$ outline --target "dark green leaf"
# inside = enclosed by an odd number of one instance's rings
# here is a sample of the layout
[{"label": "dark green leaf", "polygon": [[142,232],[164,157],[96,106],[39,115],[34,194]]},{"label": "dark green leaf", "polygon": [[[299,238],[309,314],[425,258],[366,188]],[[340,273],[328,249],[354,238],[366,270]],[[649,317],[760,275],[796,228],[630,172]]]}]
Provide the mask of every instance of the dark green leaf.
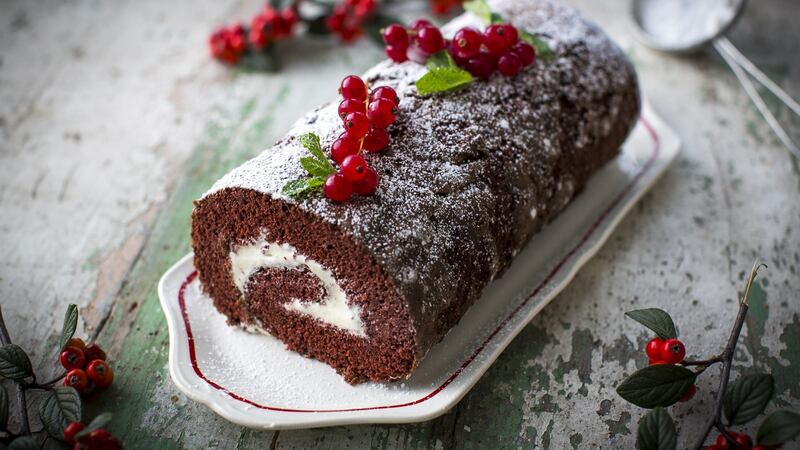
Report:
[{"label": "dark green leaf", "polygon": [[245,52],[235,66],[245,72],[264,72],[271,73],[278,72],[281,67],[279,56],[275,49],[275,45],[271,43],[264,49],[260,51],[254,50]]},{"label": "dark green leaf", "polygon": [[550,47],[545,41],[538,37],[532,34],[522,30],[519,30],[519,35],[520,39],[525,41],[531,44],[535,48],[536,52],[537,58],[543,61],[548,61],[552,59],[554,55],[554,53]]},{"label": "dark green leaf", "polygon": [[777,411],[768,416],[761,425],[757,434],[757,444],[766,446],[777,445],[794,439],[800,436],[800,414],[789,411]]},{"label": "dark green leaf", "polygon": [[313,157],[303,157],[300,159],[300,163],[303,168],[312,175],[320,177],[326,177],[334,172],[334,171],[330,164],[326,164]]},{"label": "dark green leaf", "polygon": [[741,377],[731,384],[726,393],[724,400],[724,407],[725,415],[730,424],[736,425],[745,423],[753,419],[762,413],[773,395],[774,391],[774,380],[772,376],[767,374],[757,374],[748,376]]},{"label": "dark green leaf", "polygon": [[22,436],[17,438],[9,444],[8,449],[11,450],[39,450],[40,447],[32,436]]},{"label": "dark green leaf", "polygon": [[104,412],[93,419],[85,428],[75,435],[75,439],[78,440],[84,437],[89,435],[93,431],[103,427],[111,421],[112,415],[110,412]]},{"label": "dark green leaf", "polygon": [[463,3],[463,8],[467,11],[472,13],[482,20],[487,23],[492,23],[492,12],[489,6],[485,0],[470,0]]},{"label": "dark green leaf", "polygon": [[306,22],[307,26],[307,30],[308,34],[320,36],[329,35],[331,32],[327,25],[326,18],[327,20],[328,13],[326,12]]},{"label": "dark green leaf", "polygon": [[70,304],[66,311],[59,341],[59,351],[63,350],[67,343],[74,335],[77,326],[78,316],[78,307],[74,304]]},{"label": "dark green leaf", "polygon": [[0,384],[0,430],[6,430],[7,420],[8,422],[9,404],[9,399],[8,394],[5,388]]},{"label": "dark green leaf", "polygon": [[48,391],[45,398],[41,404],[40,411],[40,418],[45,429],[50,436],[57,439],[63,439],[63,429],[71,422],[81,420],[81,401],[78,393],[73,387],[57,387],[52,391]]},{"label": "dark green leaf", "polygon": [[0,347],[0,377],[16,380],[21,380],[30,376],[33,374],[31,363],[26,353],[22,348],[15,344],[8,344]]},{"label": "dark green leaf", "polygon": [[666,410],[660,407],[657,407],[645,415],[639,422],[637,434],[637,444],[640,450],[674,450],[677,445],[677,433],[672,419]]},{"label": "dark green leaf", "polygon": [[657,308],[651,308],[647,309],[643,309],[626,312],[625,315],[640,323],[654,332],[662,339],[666,339],[677,338],[677,333],[672,319],[669,314],[662,310]]},{"label": "dark green leaf", "polygon": [[306,197],[316,192],[320,192],[322,187],[325,183],[325,179],[321,177],[314,177],[295,180],[289,182],[283,187],[282,192],[285,195],[290,198],[299,199]]},{"label": "dark green leaf", "polygon": [[626,400],[638,406],[645,408],[653,408],[659,406],[665,407],[674,404],[684,395],[694,382],[695,378],[694,372],[682,366],[663,364],[657,364],[640,369],[622,381],[616,390],[619,395]]},{"label": "dark green leaf", "polygon": [[441,67],[455,67],[457,66],[447,50],[443,50],[438,52],[431,55],[428,59],[426,63],[426,67],[430,70]]},{"label": "dark green leaf", "polygon": [[446,67],[432,69],[419,79],[416,83],[417,90],[423,95],[432,93],[448,91],[463,87],[471,83],[473,79],[472,75],[463,69]]}]

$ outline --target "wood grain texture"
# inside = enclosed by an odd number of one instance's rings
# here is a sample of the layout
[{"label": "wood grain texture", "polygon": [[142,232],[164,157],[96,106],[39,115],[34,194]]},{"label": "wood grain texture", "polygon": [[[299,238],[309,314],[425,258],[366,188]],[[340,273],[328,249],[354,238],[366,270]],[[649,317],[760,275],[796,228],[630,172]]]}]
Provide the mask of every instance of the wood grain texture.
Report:
[{"label": "wood grain texture", "polygon": [[[659,306],[672,312],[691,355],[713,354],[723,343],[736,311],[735,300],[754,257],[760,257],[770,266],[756,287],[737,363],[743,372],[770,371],[776,376],[776,407],[800,408],[800,306],[796,294],[800,289],[800,163],[787,155],[718,57],[709,53],[681,59],[650,51],[631,41],[624,2],[572,1],[618,40],[637,66],[646,96],[684,140],[684,150],[673,168],[631,212],[598,255],[586,265],[567,289],[520,334],[470,393],[452,411],[433,421],[410,425],[337,427],[272,433],[247,430],[227,422],[177,392],[166,373],[168,335],[154,286],[165,269],[188,251],[188,221],[191,204],[217,177],[277,139],[303,112],[332,97],[341,76],[362,71],[381,58],[381,50],[364,40],[348,48],[330,42],[301,39],[280,47],[283,70],[276,74],[234,72],[209,62],[204,49],[206,33],[216,24],[251,15],[260,5],[250,0],[227,5],[216,2],[54,2],[3,1],[0,17],[0,206],[0,300],[13,338],[31,352],[34,364],[44,377],[54,371],[52,352],[66,303],[80,304],[87,334],[98,334],[108,348],[118,375],[114,388],[88,405],[90,412],[114,410],[111,430],[125,439],[128,448],[632,448],[641,410],[622,402],[613,390],[620,378],[644,364],[642,349],[650,335],[622,314],[627,309]],[[791,0],[752,2],[730,37],[736,45],[796,97],[800,97],[800,60],[792,57],[798,37],[793,19],[800,10]],[[711,407],[715,373],[702,377],[695,402],[671,408],[683,436],[691,435]],[[800,121],[768,99],[795,138],[800,140]]]}]

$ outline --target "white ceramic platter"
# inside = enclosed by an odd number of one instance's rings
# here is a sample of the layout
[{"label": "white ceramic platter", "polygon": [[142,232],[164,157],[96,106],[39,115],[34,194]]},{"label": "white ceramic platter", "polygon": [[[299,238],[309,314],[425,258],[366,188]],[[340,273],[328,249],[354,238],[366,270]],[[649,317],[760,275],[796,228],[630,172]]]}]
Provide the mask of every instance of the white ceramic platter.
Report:
[{"label": "white ceramic platter", "polygon": [[224,317],[215,310],[210,299],[202,294],[192,261],[192,255],[187,255],[164,274],[158,287],[170,334],[169,370],[175,385],[189,397],[206,405],[224,418],[244,426],[267,429],[303,428],[362,423],[395,423],[424,421],[444,413],[465,395],[513,339],[539,311],[567,285],[581,266],[598,251],[625,214],[667,168],[678,152],[680,140],[646,105],[642,117],[624,146],[621,154],[593,177],[586,188],[556,220],[535,236],[504,275],[490,284],[483,295],[442,342],[434,347],[411,378],[402,382],[349,385],[329,366],[288,351],[281,342],[270,336],[250,334],[240,329],[227,326]]}]

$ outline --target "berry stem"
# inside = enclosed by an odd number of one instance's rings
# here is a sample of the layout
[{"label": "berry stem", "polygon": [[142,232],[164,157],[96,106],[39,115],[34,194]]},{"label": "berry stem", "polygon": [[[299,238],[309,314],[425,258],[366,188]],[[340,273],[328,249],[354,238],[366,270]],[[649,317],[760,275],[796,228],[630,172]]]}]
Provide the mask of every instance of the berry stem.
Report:
[{"label": "berry stem", "polygon": [[721,418],[723,403],[727,387],[729,381],[733,358],[738,340],[746,318],[749,307],[748,305],[750,289],[756,277],[758,270],[765,264],[759,264],[757,260],[754,264],[745,286],[744,293],[740,301],[738,313],[725,348],[720,357],[723,364],[719,387],[715,403],[714,415],[709,419],[700,435],[692,448],[696,450],[701,449],[706,439],[712,428],[717,427],[725,436],[729,442],[733,442],[730,436],[724,428]]},{"label": "berry stem", "polygon": [[[20,435],[30,435],[30,428],[27,407],[27,402],[21,381],[13,381],[17,402],[16,402],[20,419]],[[12,343],[2,314],[2,307],[0,307],[0,344],[4,345],[8,345]]]}]

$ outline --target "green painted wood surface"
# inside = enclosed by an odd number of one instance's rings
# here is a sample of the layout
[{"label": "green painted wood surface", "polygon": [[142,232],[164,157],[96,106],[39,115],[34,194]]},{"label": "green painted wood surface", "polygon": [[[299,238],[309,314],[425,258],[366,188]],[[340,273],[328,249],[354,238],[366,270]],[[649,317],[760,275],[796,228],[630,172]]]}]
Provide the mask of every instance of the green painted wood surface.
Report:
[{"label": "green painted wood surface", "polygon": [[[168,334],[154,287],[165,270],[188,251],[188,222],[192,203],[222,174],[278,139],[303,112],[334,96],[338,80],[347,73],[359,73],[381,58],[380,50],[365,41],[347,49],[331,43],[302,40],[282,46],[283,71],[273,74],[232,72],[209,63],[197,45],[212,25],[256,11],[257,2],[245,1],[229,6],[199,1],[190,15],[182,2],[121,2],[118,8],[56,7],[9,2],[10,18],[0,26],[0,93],[7,101],[0,106],[0,202],[8,213],[0,217],[0,234],[7,258],[0,266],[0,292],[13,331],[43,371],[51,367],[43,343],[53,343],[61,308],[68,302],[80,303],[88,334],[96,334],[110,352],[117,375],[113,389],[89,402],[88,412],[115,411],[110,430],[124,439],[128,448],[290,448],[632,448],[640,410],[622,402],[613,391],[617,381],[645,363],[642,349],[649,335],[621,314],[631,308],[660,306],[673,313],[692,356],[717,352],[735,315],[735,299],[752,260],[759,256],[770,266],[757,286],[737,361],[740,372],[771,371],[777,379],[775,407],[800,408],[800,275],[800,162],[789,159],[722,63],[711,54],[682,59],[654,53],[634,43],[627,31],[624,3],[583,0],[574,2],[622,44],[637,66],[646,96],[685,141],[683,153],[672,169],[631,212],[605,246],[566,289],[513,342],[471,392],[453,409],[437,419],[413,425],[370,425],[274,432],[251,431],[232,424],[179,393],[167,375]],[[791,34],[791,11],[800,11],[790,0],[772,0],[750,6],[731,39],[793,94],[800,97],[800,60],[790,58],[798,37]],[[30,66],[41,69],[27,77],[18,43],[44,38],[41,29],[70,30],[72,22],[87,24],[86,36],[67,33],[62,42],[46,44],[59,59],[59,70],[43,57],[28,58]],[[685,437],[710,410],[716,375],[713,370],[701,380],[695,402],[671,408]],[[86,63],[102,78],[100,87],[117,83],[120,99],[112,105],[90,95],[96,79],[82,80],[77,91],[91,108],[73,118],[69,93]],[[94,239],[81,239],[81,229],[66,230],[67,242],[52,235],[54,224],[79,218],[82,209],[92,213],[83,224]],[[110,39],[127,53],[123,58],[87,36]],[[778,110],[797,138],[800,121]],[[59,162],[42,170],[31,157]],[[145,111],[169,111],[148,119]],[[53,243],[30,246],[32,238]],[[79,184],[90,175],[98,184]]]}]

